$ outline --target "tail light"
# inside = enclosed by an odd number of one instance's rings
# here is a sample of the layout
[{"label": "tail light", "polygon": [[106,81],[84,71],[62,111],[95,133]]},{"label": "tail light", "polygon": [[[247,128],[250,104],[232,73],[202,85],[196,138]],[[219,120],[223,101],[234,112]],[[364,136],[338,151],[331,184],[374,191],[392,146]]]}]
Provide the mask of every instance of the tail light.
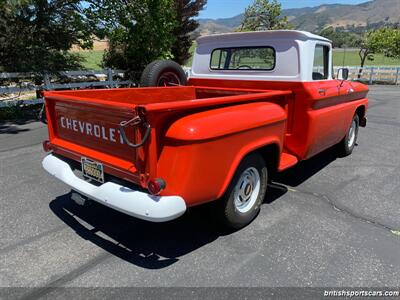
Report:
[{"label": "tail light", "polygon": [[50,152],[52,149],[52,147],[49,141],[48,140],[44,140],[46,141],[43,141],[42,146],[43,144],[43,150],[46,152]]},{"label": "tail light", "polygon": [[152,195],[158,195],[162,192],[161,191],[165,189],[166,185],[165,181],[164,180],[160,178],[155,178],[157,179],[152,179],[148,181],[147,187],[149,191]]}]

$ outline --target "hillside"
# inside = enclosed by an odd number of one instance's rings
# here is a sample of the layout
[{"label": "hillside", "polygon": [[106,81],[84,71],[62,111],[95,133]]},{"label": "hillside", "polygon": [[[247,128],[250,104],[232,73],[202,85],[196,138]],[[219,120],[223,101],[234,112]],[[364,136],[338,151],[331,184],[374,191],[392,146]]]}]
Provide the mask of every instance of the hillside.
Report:
[{"label": "hillside", "polygon": [[[308,7],[296,9],[291,9],[283,10],[283,15],[287,16],[290,22],[296,29],[317,32],[328,26],[341,27],[350,31],[354,31],[380,27],[386,24],[395,24],[400,23],[400,0],[374,0],[356,5],[347,5],[339,4],[323,5],[315,7]],[[241,14],[230,18],[214,19],[199,19],[200,25],[198,32],[202,35],[217,33],[230,32],[235,30],[240,24],[244,14]]]}]

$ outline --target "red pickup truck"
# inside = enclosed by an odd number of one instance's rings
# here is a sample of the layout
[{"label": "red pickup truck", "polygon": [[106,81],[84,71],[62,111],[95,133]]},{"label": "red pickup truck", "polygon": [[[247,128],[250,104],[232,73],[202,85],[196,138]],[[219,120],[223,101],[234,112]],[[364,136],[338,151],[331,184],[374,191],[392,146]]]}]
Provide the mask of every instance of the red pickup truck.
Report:
[{"label": "red pickup truck", "polygon": [[217,200],[220,217],[230,228],[240,228],[251,222],[257,215],[266,193],[269,175],[282,171],[334,145],[345,155],[350,154],[355,146],[359,127],[366,125],[367,97],[368,88],[360,83],[346,81],[348,70],[342,69],[342,79],[333,79],[331,41],[306,31],[279,31],[236,33],[203,37],[198,39],[192,67],[188,75],[172,61],[156,61],[148,66],[142,76],[142,85],[147,87],[124,89],[65,91],[51,91],[44,94],[50,139],[42,144],[48,153],[43,162],[43,167],[51,174],[68,185],[75,191],[72,197],[76,202],[91,199],[129,215],[149,221],[164,222],[181,216],[190,207]]}]

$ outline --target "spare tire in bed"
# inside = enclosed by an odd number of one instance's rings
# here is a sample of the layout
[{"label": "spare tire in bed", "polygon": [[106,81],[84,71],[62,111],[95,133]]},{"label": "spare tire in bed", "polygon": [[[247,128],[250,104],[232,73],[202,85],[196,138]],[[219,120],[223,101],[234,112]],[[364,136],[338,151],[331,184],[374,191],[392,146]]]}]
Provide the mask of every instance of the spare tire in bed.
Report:
[{"label": "spare tire in bed", "polygon": [[173,61],[169,60],[156,60],[148,65],[145,69],[141,76],[140,85],[143,87],[166,86],[172,86],[187,85],[187,77],[184,71],[181,66],[177,63]]}]

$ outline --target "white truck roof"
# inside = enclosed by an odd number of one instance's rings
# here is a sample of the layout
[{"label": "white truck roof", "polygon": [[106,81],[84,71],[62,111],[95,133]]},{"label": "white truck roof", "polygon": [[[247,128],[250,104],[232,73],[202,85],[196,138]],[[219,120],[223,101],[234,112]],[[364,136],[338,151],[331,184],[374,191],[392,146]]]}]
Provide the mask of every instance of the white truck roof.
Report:
[{"label": "white truck roof", "polygon": [[[322,45],[328,47],[329,51],[329,79],[332,78],[332,63],[331,54],[332,48],[331,41],[325,38],[305,31],[287,30],[269,30],[271,31],[248,32],[243,32],[211,35],[201,37],[197,39],[197,46],[193,60],[192,68],[189,77],[196,78],[248,80],[295,81],[299,82],[312,81],[314,54],[316,45]],[[234,70],[217,70],[210,67],[213,50],[231,47],[269,47],[274,49],[275,61],[274,69],[268,70],[250,70],[246,69]]]},{"label": "white truck roof", "polygon": [[313,34],[309,32],[304,31],[290,30],[271,30],[267,31],[243,32],[228,33],[222,34],[217,34],[206,36],[201,37],[197,39],[197,44],[203,43],[222,42],[242,40],[262,40],[275,39],[308,40],[318,40],[327,42],[331,42],[330,40],[318,35]]}]

